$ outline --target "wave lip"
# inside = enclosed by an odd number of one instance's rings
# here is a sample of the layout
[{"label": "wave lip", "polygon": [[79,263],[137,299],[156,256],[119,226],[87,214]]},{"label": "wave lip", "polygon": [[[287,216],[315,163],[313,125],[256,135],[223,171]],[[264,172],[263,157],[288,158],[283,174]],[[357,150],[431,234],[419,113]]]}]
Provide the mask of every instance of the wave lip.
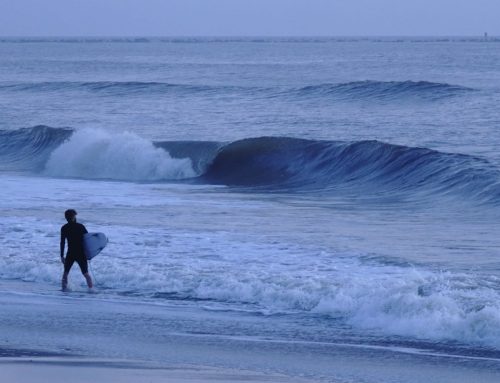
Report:
[{"label": "wave lip", "polygon": [[326,97],[343,100],[370,100],[391,101],[403,99],[419,99],[432,101],[455,96],[469,92],[474,90],[472,88],[444,83],[440,83],[424,81],[378,81],[367,80],[344,83],[334,84],[329,83],[314,85],[298,88],[287,93],[292,96],[301,98],[322,97]]}]

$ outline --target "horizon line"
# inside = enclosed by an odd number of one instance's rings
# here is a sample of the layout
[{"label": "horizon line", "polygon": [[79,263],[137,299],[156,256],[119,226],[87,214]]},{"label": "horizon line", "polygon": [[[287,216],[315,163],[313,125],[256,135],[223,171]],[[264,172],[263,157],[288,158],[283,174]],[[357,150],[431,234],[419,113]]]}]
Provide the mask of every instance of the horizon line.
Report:
[{"label": "horizon line", "polygon": [[203,38],[229,38],[310,38],[390,38],[441,37],[483,37],[500,37],[500,35],[491,35],[484,31],[482,34],[472,35],[446,34],[424,35],[426,34],[390,35],[334,35],[315,35],[311,34],[301,35],[260,35],[256,34],[226,35],[221,34],[213,35],[209,34],[205,35],[150,35],[144,34],[146,35],[99,35],[95,34],[89,35],[4,35],[0,34],[0,38]]}]

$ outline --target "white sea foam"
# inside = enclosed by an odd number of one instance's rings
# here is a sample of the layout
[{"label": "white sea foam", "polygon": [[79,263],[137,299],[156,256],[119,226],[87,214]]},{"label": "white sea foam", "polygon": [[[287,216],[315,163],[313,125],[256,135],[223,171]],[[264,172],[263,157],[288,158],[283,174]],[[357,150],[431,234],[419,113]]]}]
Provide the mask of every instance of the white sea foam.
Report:
[{"label": "white sea foam", "polygon": [[[494,278],[483,283],[475,276],[447,272],[442,273],[424,269],[366,262],[357,254],[312,253],[312,249],[297,246],[236,240],[229,233],[206,233],[168,232],[161,228],[114,227],[106,229],[112,243],[94,262],[98,283],[110,293],[131,292],[141,298],[157,294],[187,299],[209,299],[265,313],[307,313],[322,316],[324,321],[341,320],[354,328],[373,331],[377,333],[440,341],[445,340],[500,348],[500,295],[494,285],[499,283]],[[57,256],[57,227],[46,222],[29,220],[15,224],[4,219],[1,229],[7,235],[2,240],[2,256],[0,260],[0,277],[59,284],[62,269]],[[69,282],[74,285],[85,285],[76,265]],[[42,262],[39,253],[53,254]],[[29,243],[28,248],[21,250],[18,243]],[[39,233],[31,232],[33,226],[39,227]],[[42,231],[53,234],[49,236],[39,235]]]},{"label": "white sea foam", "polygon": [[103,130],[93,129],[83,129],[75,132],[69,140],[54,151],[46,165],[45,171],[47,175],[61,177],[69,177],[91,179],[107,179],[133,181],[149,181],[174,180],[194,177],[195,175],[190,159],[174,159],[164,150],[156,147],[149,141],[130,132],[112,134]]},{"label": "white sea foam", "polygon": [[[174,296],[188,303],[194,299],[209,299],[207,306],[241,309],[266,313],[299,313],[324,320],[325,326],[339,321],[363,332],[440,341],[447,340],[500,348],[500,281],[493,275],[458,272],[439,272],[425,265],[410,267],[384,261],[384,257],[372,259],[359,250],[325,248],[310,241],[311,231],[300,236],[287,221],[292,215],[302,218],[308,213],[289,205],[283,207],[290,215],[280,216],[283,212],[280,205],[269,201],[194,190],[190,185],[177,186],[61,179],[3,176],[0,194],[0,208],[3,212],[0,222],[0,279],[18,279],[43,283],[54,291],[59,287],[62,269],[59,257],[59,232],[65,207],[76,207],[82,220],[90,231],[105,231],[111,243],[93,262],[98,284],[113,299],[118,299],[120,293],[131,292],[138,300],[156,296]],[[266,219],[275,224],[274,214],[279,217],[281,237],[275,241],[269,225],[260,230]],[[77,289],[86,287],[76,265],[70,276],[70,283]],[[312,213],[317,220],[321,219],[317,211]],[[342,241],[337,232],[335,243]],[[26,184],[33,190],[26,194]],[[330,225],[327,232],[336,232]]]}]

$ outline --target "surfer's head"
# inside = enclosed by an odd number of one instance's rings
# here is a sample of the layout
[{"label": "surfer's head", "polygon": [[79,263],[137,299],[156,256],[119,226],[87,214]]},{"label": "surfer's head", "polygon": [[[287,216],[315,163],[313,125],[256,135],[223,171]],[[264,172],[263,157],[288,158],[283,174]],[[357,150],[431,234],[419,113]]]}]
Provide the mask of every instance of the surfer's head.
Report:
[{"label": "surfer's head", "polygon": [[76,221],[76,217],[77,213],[74,209],[69,209],[65,211],[65,217],[68,222]]}]

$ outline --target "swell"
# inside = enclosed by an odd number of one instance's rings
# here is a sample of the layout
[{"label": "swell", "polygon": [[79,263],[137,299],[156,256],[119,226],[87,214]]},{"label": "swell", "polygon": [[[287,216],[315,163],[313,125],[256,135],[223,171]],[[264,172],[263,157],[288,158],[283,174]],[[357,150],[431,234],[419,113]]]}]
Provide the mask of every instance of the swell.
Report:
[{"label": "swell", "polygon": [[336,84],[327,83],[302,87],[286,92],[290,95],[300,98],[322,97],[323,98],[335,98],[343,100],[347,100],[360,99],[365,100],[369,99],[385,101],[393,101],[405,98],[435,100],[459,95],[473,90],[473,89],[457,85],[424,81],[375,81],[368,80],[364,81],[358,81]]},{"label": "swell", "polygon": [[151,94],[155,95],[172,93],[173,94],[215,94],[229,92],[237,92],[244,93],[259,90],[259,88],[243,87],[239,86],[223,85],[183,84],[149,81],[96,81],[90,82],[68,81],[58,81],[56,82],[24,82],[6,83],[0,84],[0,90],[15,92],[82,92],[106,95],[136,95]]},{"label": "swell", "polygon": [[345,101],[366,100],[393,101],[404,99],[421,99],[431,101],[460,95],[474,90],[473,89],[457,85],[424,81],[375,81],[367,80],[342,83],[333,83],[317,84],[294,88],[265,87],[226,85],[180,84],[163,82],[117,81],[73,82],[69,81],[55,82],[41,82],[31,83],[27,82],[7,83],[0,84],[0,90],[15,92],[63,92],[68,91],[87,92],[104,95],[171,94],[195,94],[208,95],[231,94],[261,98],[281,98],[301,101],[313,98],[323,98],[329,100]]},{"label": "swell", "polygon": [[322,195],[347,196],[362,199],[395,200],[418,200],[440,196],[447,196],[489,204],[500,205],[500,170],[485,159],[456,153],[445,153],[425,148],[411,147],[376,141],[358,141],[354,142],[310,140],[287,137],[271,137],[249,138],[228,143],[207,141],[174,141],[152,142],[131,134],[113,134],[97,130],[78,131],[38,126],[31,128],[12,131],[0,131],[0,169],[43,172],[47,175],[93,179],[112,178],[119,174],[119,180],[160,182],[190,178],[199,183],[222,185],[249,192],[318,193]]}]

